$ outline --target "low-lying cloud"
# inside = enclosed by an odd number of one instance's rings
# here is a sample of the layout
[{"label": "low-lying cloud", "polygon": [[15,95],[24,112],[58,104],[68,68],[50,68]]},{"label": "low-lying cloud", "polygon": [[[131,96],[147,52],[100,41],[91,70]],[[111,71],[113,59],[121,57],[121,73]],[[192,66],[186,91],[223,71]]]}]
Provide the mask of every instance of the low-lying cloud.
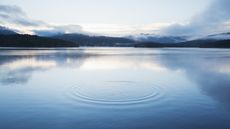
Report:
[{"label": "low-lying cloud", "polygon": [[83,33],[82,28],[81,26],[77,25],[51,25],[45,22],[36,20],[29,18],[25,12],[19,7],[18,6],[4,5],[0,5],[0,23],[2,26],[9,25],[9,24],[12,25],[17,28],[23,28],[25,32],[26,33],[30,33],[42,36],[50,36],[58,34],[67,33]]},{"label": "low-lying cloud", "polygon": [[220,32],[228,31],[229,27],[225,27],[229,24],[227,24],[230,20],[230,10],[229,6],[230,4],[230,0],[213,0],[212,4],[203,12],[199,14],[192,18],[193,19],[186,24],[174,24],[172,25],[162,29],[161,32],[162,34],[171,35],[197,35]]},{"label": "low-lying cloud", "polygon": [[80,25],[61,25],[57,26],[49,25],[47,29],[45,29],[33,30],[33,31],[36,35],[45,36],[51,36],[59,34],[70,33],[85,33]]},{"label": "low-lying cloud", "polygon": [[16,24],[22,26],[37,26],[35,27],[40,26],[46,24],[41,21],[38,21],[30,19],[22,9],[17,6],[4,5],[0,5],[0,19],[3,25],[4,24],[8,24],[6,23],[12,24]]}]

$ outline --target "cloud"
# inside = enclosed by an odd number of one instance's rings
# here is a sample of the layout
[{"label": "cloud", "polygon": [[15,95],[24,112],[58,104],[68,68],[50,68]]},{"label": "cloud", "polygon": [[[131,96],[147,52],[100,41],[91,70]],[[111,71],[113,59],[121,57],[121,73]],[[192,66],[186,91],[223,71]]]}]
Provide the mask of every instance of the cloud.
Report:
[{"label": "cloud", "polygon": [[226,23],[230,21],[230,7],[229,9],[230,1],[228,0],[213,0],[212,4],[203,12],[195,16],[186,24],[173,24],[169,26],[162,29],[161,32],[162,34],[171,35],[198,35],[206,33],[214,33],[224,31],[229,31],[229,27],[225,26],[227,25]]},{"label": "cloud", "polygon": [[7,26],[11,28],[14,27],[14,29],[21,31],[23,33],[35,34],[41,36],[50,36],[62,33],[85,33],[87,32],[83,32],[82,27],[78,25],[52,25],[45,22],[36,20],[29,18],[25,12],[19,7],[18,6],[6,5],[0,5],[0,24],[3,26]]},{"label": "cloud", "polygon": [[32,19],[29,17],[27,15],[21,8],[17,6],[7,5],[0,5],[0,24],[5,25],[11,28],[13,27],[19,30],[23,30],[23,33],[36,34],[42,36],[51,36],[56,34],[65,33],[94,33],[112,35],[123,35],[143,33],[152,33],[164,35],[196,35],[211,34],[221,32],[226,32],[230,30],[230,8],[228,7],[230,4],[230,0],[212,0],[212,2],[205,11],[193,17],[189,22],[181,24],[180,23],[174,24],[168,23],[170,24],[166,24],[153,25],[155,24],[147,25],[94,25],[96,24],[90,25],[83,25],[84,29],[78,25],[52,25],[45,22]]},{"label": "cloud", "polygon": [[33,30],[34,33],[41,36],[51,36],[59,34],[68,33],[85,33],[82,29],[82,27],[78,25],[63,25],[55,26],[49,25],[47,29]]},{"label": "cloud", "polygon": [[45,24],[44,22],[40,21],[33,20],[29,18],[26,14],[21,8],[17,6],[5,5],[0,5],[0,19],[3,24],[14,24],[22,26],[40,26]]}]

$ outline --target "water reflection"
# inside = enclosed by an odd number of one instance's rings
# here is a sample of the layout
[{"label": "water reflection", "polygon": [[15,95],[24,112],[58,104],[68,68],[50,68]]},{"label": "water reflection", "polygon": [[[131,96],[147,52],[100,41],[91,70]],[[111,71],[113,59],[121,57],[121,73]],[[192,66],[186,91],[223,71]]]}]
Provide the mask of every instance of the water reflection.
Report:
[{"label": "water reflection", "polygon": [[170,56],[172,55],[165,56],[161,56],[161,61],[162,65],[166,66],[167,68],[176,70],[177,69],[182,69],[186,72],[186,76],[193,82],[197,83],[197,85],[202,89],[203,93],[213,98],[225,106],[226,106],[226,108],[230,109],[230,102],[229,100],[230,96],[229,91],[230,93],[230,59],[229,54],[230,54],[228,50],[222,50],[218,51],[212,51],[204,52],[203,54],[195,55],[182,55]]},{"label": "water reflection", "polygon": [[[10,127],[17,129],[26,128],[40,127],[44,129],[50,129],[63,128],[67,129],[80,128],[86,129],[97,128],[125,129],[132,128],[157,128],[161,129],[168,128],[186,129],[190,128],[209,129],[213,127],[227,129],[230,127],[229,120],[230,112],[230,54],[229,50],[221,49],[145,49],[123,48],[78,48],[80,49],[46,50],[4,50],[0,51],[0,112],[0,128],[6,129]],[[13,122],[16,125],[9,125]]]},{"label": "water reflection", "polygon": [[0,83],[4,85],[22,83],[26,83],[31,75],[33,71],[45,70],[49,70],[55,67],[65,67],[78,68],[82,70],[107,70],[130,69],[138,69],[142,68],[155,71],[180,70],[185,71],[188,78],[192,81],[197,83],[204,92],[206,94],[211,96],[225,104],[230,105],[230,101],[228,99],[230,98],[230,94],[228,94],[230,90],[230,59],[228,50],[211,50],[207,51],[199,50],[201,51],[195,49],[186,51],[180,50],[178,51],[174,49],[152,50],[147,49],[143,51],[139,50],[115,49],[105,49],[97,49],[63,50],[57,50],[59,51],[51,50],[5,50],[1,52],[0,57],[0,68],[1,72]]},{"label": "water reflection", "polygon": [[79,64],[80,66],[82,60],[81,59],[83,55],[81,53],[73,53],[68,53],[68,51],[64,51],[46,50],[5,50],[0,52],[0,69],[1,73],[0,78],[0,82],[4,85],[16,84],[21,83],[26,83],[33,72],[36,71],[49,70],[55,67],[62,66],[64,67],[69,66],[79,67]]},{"label": "water reflection", "polygon": [[206,94],[223,103],[223,104],[230,105],[230,94],[228,94],[230,90],[230,59],[228,50],[214,50],[216,49],[208,50],[190,49],[186,50],[168,49],[157,50],[145,49],[140,50],[126,49],[93,48],[89,49],[67,50],[5,50],[0,52],[0,72],[1,70],[0,82],[2,86],[21,83],[27,83],[27,82],[34,71],[49,70],[56,67],[75,68],[82,70],[111,70],[130,69],[134,70],[141,69],[145,69],[159,72],[172,70],[173,71],[185,71],[187,77],[193,82],[197,83],[203,91]]}]

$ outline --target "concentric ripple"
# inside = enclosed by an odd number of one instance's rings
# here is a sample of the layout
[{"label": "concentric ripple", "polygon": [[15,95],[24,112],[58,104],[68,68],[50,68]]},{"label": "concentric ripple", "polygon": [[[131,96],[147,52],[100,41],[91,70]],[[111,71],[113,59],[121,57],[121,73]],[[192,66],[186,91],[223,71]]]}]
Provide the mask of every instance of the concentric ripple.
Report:
[{"label": "concentric ripple", "polygon": [[82,85],[73,86],[69,95],[73,100],[96,104],[120,105],[129,104],[136,104],[143,103],[147,101],[155,101],[159,99],[164,95],[162,91],[162,88],[158,85],[150,83],[139,82],[127,81],[109,81],[105,82],[95,82],[80,84]]}]

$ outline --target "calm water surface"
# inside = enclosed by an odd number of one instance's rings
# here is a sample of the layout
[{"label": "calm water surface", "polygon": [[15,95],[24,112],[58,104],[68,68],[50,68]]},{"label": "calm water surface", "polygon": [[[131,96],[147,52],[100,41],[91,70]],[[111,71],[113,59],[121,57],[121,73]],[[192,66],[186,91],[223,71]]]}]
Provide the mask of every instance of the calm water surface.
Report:
[{"label": "calm water surface", "polygon": [[47,50],[0,50],[0,129],[230,129],[230,51],[227,49],[165,49],[105,48],[81,48],[77,49]]}]

